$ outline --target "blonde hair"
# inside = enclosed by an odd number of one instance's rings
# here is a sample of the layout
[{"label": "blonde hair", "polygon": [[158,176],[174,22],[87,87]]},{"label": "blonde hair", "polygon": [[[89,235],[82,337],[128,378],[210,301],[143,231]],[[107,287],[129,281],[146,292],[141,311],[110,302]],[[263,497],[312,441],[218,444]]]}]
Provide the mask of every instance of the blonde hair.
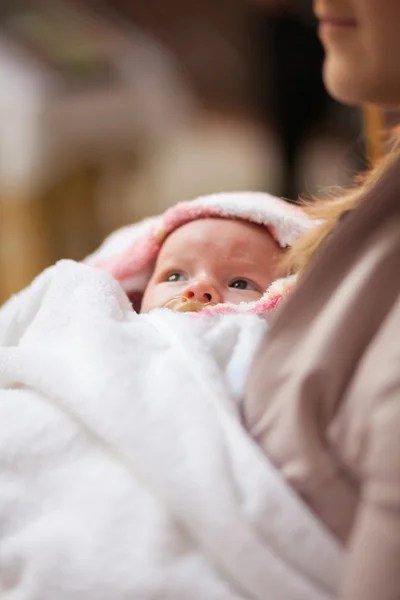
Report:
[{"label": "blonde hair", "polygon": [[387,170],[392,163],[400,156],[400,128],[393,132],[391,148],[383,159],[376,166],[365,173],[357,177],[352,188],[342,191],[335,198],[324,200],[314,198],[310,201],[302,201],[301,206],[312,220],[320,220],[324,221],[309,233],[297,240],[288,251],[283,260],[283,267],[287,273],[298,273],[301,278],[315,254],[334,228],[339,218],[346,212],[355,208],[366,194]]}]

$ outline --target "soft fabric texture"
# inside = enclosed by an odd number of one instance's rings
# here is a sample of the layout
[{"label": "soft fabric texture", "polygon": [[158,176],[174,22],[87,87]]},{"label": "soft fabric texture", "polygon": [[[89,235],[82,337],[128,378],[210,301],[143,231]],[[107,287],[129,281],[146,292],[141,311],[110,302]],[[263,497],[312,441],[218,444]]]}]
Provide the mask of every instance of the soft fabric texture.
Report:
[{"label": "soft fabric texture", "polygon": [[248,368],[268,325],[252,314],[211,315],[200,318],[160,309],[144,316],[134,313],[124,292],[108,273],[66,260],[42,274],[29,288],[11,300],[0,312],[0,591],[3,600],[261,600],[334,600],[341,575],[342,551],[329,532],[318,522],[242,427],[239,406],[243,396]]},{"label": "soft fabric texture", "polygon": [[281,311],[264,341],[250,375],[248,393],[244,405],[246,426],[263,449],[316,514],[349,549],[344,579],[341,583],[340,600],[398,600],[400,596],[400,254],[400,160],[396,159],[386,174],[371,187],[360,205],[341,220],[319,252],[303,279]]},{"label": "soft fabric texture", "polygon": [[[301,235],[309,231],[315,225],[309,221],[298,206],[264,193],[248,192],[223,193],[200,197],[191,201],[178,203],[163,214],[123,228],[111,234],[97,251],[87,258],[85,262],[90,265],[108,271],[122,286],[132,299],[142,295],[149,280],[159,251],[163,243],[170,233],[186,223],[198,219],[214,217],[244,220],[265,227],[282,249],[288,247]],[[232,312],[245,310],[263,314],[277,307],[280,302],[293,288],[293,278],[285,278],[269,288],[265,296],[257,303],[243,307],[232,305],[220,305],[208,308],[206,312]]]}]

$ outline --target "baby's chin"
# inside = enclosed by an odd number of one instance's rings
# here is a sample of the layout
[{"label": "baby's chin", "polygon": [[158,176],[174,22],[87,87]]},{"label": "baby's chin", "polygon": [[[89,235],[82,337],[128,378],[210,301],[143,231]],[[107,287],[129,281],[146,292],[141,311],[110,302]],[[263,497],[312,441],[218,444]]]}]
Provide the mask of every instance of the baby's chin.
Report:
[{"label": "baby's chin", "polygon": [[183,300],[180,298],[174,298],[163,305],[162,308],[166,308],[173,311],[178,312],[187,312],[196,313],[200,312],[206,308],[210,307],[215,305],[215,303],[209,303],[205,304],[192,300]]}]

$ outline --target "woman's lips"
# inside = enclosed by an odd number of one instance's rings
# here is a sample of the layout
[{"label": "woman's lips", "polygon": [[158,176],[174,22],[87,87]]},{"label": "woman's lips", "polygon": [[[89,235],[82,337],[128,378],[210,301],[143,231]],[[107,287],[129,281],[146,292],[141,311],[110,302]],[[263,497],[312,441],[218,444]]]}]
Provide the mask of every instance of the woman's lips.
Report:
[{"label": "woman's lips", "polygon": [[353,19],[334,17],[329,16],[319,17],[318,35],[322,42],[330,40],[331,36],[335,36],[335,34],[347,31],[353,29],[357,27],[357,22]]},{"label": "woman's lips", "polygon": [[336,17],[330,17],[329,16],[320,18],[319,19],[320,26],[345,27],[355,27],[357,26],[357,22],[353,19],[340,18]]}]

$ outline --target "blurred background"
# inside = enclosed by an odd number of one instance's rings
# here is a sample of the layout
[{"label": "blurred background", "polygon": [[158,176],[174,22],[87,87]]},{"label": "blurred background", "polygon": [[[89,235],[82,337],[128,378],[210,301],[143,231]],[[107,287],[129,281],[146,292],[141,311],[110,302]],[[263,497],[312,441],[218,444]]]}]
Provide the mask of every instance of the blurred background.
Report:
[{"label": "blurred background", "polygon": [[299,195],[329,195],[333,185],[345,185],[366,162],[360,111],[339,106],[325,94],[321,78],[322,53],[309,0],[0,0],[0,302],[26,285],[38,272],[61,257],[84,258],[114,228],[162,211],[175,202],[213,191],[264,190],[296,201]]}]

